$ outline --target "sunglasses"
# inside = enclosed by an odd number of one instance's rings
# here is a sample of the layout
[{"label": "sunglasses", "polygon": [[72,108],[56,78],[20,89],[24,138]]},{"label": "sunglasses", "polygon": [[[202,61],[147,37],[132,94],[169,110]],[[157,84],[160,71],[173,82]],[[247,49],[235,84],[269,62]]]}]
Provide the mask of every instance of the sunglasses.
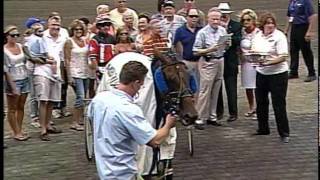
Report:
[{"label": "sunglasses", "polygon": [[20,34],[9,34],[12,38],[19,37],[20,37]]},{"label": "sunglasses", "polygon": [[194,0],[185,0],[185,2],[194,2]]},{"label": "sunglasses", "polygon": [[200,16],[196,15],[188,15],[188,17],[193,18],[198,18]]},{"label": "sunglasses", "polygon": [[83,31],[83,28],[75,28],[74,31]]},{"label": "sunglasses", "polygon": [[247,21],[251,21],[253,19],[242,19],[243,22]]},{"label": "sunglasses", "polygon": [[109,22],[103,22],[105,23],[100,23],[96,25],[100,27],[111,26],[111,23]]}]

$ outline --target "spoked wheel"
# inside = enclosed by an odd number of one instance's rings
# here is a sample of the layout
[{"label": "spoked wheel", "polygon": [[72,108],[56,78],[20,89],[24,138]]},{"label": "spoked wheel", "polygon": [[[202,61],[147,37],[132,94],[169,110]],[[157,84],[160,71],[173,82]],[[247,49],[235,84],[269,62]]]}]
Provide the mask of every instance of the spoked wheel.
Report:
[{"label": "spoked wheel", "polygon": [[193,129],[194,129],[193,125],[189,125],[187,128],[188,134],[188,145],[189,155],[192,156],[193,156],[194,151],[193,140]]},{"label": "spoked wheel", "polygon": [[86,156],[88,160],[88,161],[92,161],[92,160],[94,157],[94,151],[93,147],[94,149],[93,138],[93,129],[91,120],[87,117],[85,116],[84,120],[85,128],[85,144],[86,152]]}]

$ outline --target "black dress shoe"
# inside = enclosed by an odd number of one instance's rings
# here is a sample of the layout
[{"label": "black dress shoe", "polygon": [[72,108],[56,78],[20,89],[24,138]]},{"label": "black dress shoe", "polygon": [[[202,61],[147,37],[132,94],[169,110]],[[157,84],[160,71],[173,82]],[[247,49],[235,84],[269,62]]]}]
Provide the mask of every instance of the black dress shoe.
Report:
[{"label": "black dress shoe", "polygon": [[223,118],[223,114],[219,115],[217,115],[217,120],[222,120]]},{"label": "black dress shoe", "polygon": [[269,132],[263,132],[258,131],[252,135],[269,135],[271,133]]},{"label": "black dress shoe", "polygon": [[217,122],[218,121],[215,121],[207,120],[207,124],[209,124],[215,126],[222,126],[222,124]]},{"label": "black dress shoe", "polygon": [[199,130],[204,130],[205,129],[204,125],[205,127],[205,124],[196,123],[195,122],[194,127]]},{"label": "black dress shoe", "polygon": [[295,79],[299,78],[299,76],[294,74],[289,74],[288,78],[291,79]]},{"label": "black dress shoe", "polygon": [[281,141],[284,143],[289,143],[289,137],[285,136],[283,137],[281,137]]},{"label": "black dress shoe", "polygon": [[232,122],[237,120],[237,116],[230,116],[227,120],[228,122]]}]

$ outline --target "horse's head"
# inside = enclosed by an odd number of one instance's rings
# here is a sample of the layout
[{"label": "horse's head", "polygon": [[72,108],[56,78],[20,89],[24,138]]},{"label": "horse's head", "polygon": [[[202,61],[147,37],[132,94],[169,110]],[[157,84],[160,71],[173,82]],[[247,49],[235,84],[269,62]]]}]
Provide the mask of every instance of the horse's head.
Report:
[{"label": "horse's head", "polygon": [[177,60],[173,57],[167,56],[159,56],[162,64],[160,68],[156,72],[155,76],[158,76],[156,81],[158,87],[163,95],[164,101],[164,108],[170,111],[174,110],[178,115],[182,121],[181,121],[184,125],[188,125],[193,124],[198,117],[197,112],[195,108],[195,103],[193,95],[197,89],[195,79],[192,75],[188,73],[187,66],[182,62]]}]

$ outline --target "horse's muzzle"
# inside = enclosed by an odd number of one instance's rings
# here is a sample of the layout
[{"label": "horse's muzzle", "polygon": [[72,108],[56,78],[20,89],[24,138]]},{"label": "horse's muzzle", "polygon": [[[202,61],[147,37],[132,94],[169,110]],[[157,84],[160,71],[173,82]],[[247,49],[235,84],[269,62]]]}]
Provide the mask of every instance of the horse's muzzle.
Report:
[{"label": "horse's muzzle", "polygon": [[185,126],[191,125],[194,124],[198,117],[198,116],[197,114],[187,113],[183,115],[181,119],[181,123]]}]

